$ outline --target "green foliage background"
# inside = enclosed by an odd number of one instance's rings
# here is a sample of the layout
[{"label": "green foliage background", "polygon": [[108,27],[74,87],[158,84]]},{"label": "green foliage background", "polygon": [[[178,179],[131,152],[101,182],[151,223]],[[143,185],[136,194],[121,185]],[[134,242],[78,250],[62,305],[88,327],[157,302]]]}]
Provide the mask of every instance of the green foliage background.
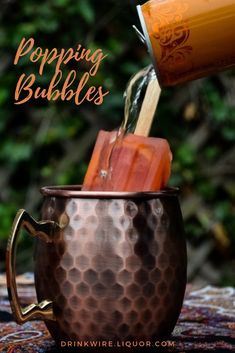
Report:
[{"label": "green foliage background", "polygon": [[[35,2],[26,0],[2,0],[0,18],[0,149],[0,252],[3,259],[7,239],[15,213],[20,208],[25,208],[38,220],[40,212],[41,198],[39,191],[40,186],[51,184],[81,184],[98,130],[116,128],[122,121],[124,104],[123,95],[126,85],[131,76],[150,62],[147,52],[132,29],[132,24],[139,25],[134,1],[94,0],[55,0]],[[235,267],[234,256],[235,234],[235,158],[235,76],[233,70],[177,87],[164,89],[152,131],[152,136],[163,136],[169,140],[174,156],[171,180],[169,184],[181,187],[181,201],[189,249],[189,280],[201,283],[231,284],[235,285]],[[13,65],[14,56],[22,37],[34,37],[36,46],[47,48],[66,48],[75,47],[79,43],[90,49],[100,48],[109,55],[102,64],[92,84],[104,86],[110,93],[105,99],[102,106],[96,106],[92,103],[85,103],[78,107],[72,102],[34,100],[22,105],[14,105],[14,94],[16,83],[23,71],[27,74],[37,71],[37,65],[30,63],[28,57],[22,58],[17,66]],[[27,268],[31,250],[26,239],[22,252],[22,271]],[[36,83],[47,88],[53,73],[53,67],[50,67]],[[74,68],[71,64],[64,70],[64,74],[73,68],[78,69],[76,62]],[[87,70],[81,64],[78,75]],[[3,261],[0,266],[0,270],[4,269]]]}]

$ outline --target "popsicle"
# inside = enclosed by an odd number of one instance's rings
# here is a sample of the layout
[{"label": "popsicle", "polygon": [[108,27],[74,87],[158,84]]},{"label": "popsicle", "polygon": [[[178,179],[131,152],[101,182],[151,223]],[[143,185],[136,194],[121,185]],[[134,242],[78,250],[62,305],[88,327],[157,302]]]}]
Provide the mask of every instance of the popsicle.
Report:
[{"label": "popsicle", "polygon": [[161,91],[157,80],[151,81],[148,85],[135,130],[134,134],[130,133],[125,134],[122,129],[115,131],[109,132],[101,130],[98,135],[93,152],[83,184],[82,190],[125,191],[131,191],[135,192],[142,191],[157,191],[165,187],[170,176],[172,155],[167,140],[161,138],[147,137],[149,132],[159,96]]}]

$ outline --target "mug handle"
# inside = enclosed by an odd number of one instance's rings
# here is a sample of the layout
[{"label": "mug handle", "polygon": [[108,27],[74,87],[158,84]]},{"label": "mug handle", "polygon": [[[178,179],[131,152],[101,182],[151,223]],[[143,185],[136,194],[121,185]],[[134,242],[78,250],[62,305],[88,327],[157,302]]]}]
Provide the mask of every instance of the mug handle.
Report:
[{"label": "mug handle", "polygon": [[15,218],[13,224],[10,236],[8,240],[6,255],[6,272],[8,295],[12,310],[15,320],[18,324],[22,324],[27,321],[35,319],[56,320],[53,311],[53,303],[48,300],[44,300],[38,304],[31,304],[24,308],[21,308],[17,291],[16,278],[15,265],[17,242],[21,228],[25,228],[28,233],[33,236],[37,236],[44,241],[48,243],[52,243],[52,236],[54,232],[59,230],[60,226],[54,221],[46,221],[36,222],[24,209],[20,209],[17,213]]}]

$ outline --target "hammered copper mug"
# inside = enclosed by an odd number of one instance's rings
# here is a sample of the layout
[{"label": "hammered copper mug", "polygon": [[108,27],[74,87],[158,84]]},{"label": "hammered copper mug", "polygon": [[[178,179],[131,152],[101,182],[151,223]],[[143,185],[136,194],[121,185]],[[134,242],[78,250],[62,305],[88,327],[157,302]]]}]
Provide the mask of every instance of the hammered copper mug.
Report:
[{"label": "hammered copper mug", "polygon": [[[83,192],[75,185],[65,187],[45,187],[41,189],[44,199],[42,210],[42,221],[37,222],[30,217],[26,211],[20,210],[15,219],[7,250],[7,278],[11,305],[16,321],[21,324],[29,320],[42,318],[56,342],[71,340],[77,341],[90,340],[150,340],[169,336],[175,325],[181,309],[186,283],[186,250],[182,217],[176,189],[169,189],[158,192],[133,193],[129,192]],[[15,261],[16,241],[22,227],[36,238],[35,261],[35,285],[39,304],[33,304],[25,308],[20,308],[15,279]]]}]

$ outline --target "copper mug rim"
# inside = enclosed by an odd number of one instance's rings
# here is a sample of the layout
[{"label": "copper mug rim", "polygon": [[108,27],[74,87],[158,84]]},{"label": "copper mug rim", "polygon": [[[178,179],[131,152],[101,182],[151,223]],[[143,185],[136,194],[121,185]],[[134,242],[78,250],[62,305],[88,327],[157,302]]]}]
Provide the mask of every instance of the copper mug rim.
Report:
[{"label": "copper mug rim", "polygon": [[86,198],[121,199],[127,199],[134,198],[149,199],[154,198],[167,197],[178,196],[179,192],[179,188],[175,187],[168,187],[163,189],[159,191],[151,192],[146,191],[140,192],[131,192],[109,191],[81,191],[81,185],[59,185],[57,186],[45,186],[40,188],[40,191],[43,196],[70,198]]}]

